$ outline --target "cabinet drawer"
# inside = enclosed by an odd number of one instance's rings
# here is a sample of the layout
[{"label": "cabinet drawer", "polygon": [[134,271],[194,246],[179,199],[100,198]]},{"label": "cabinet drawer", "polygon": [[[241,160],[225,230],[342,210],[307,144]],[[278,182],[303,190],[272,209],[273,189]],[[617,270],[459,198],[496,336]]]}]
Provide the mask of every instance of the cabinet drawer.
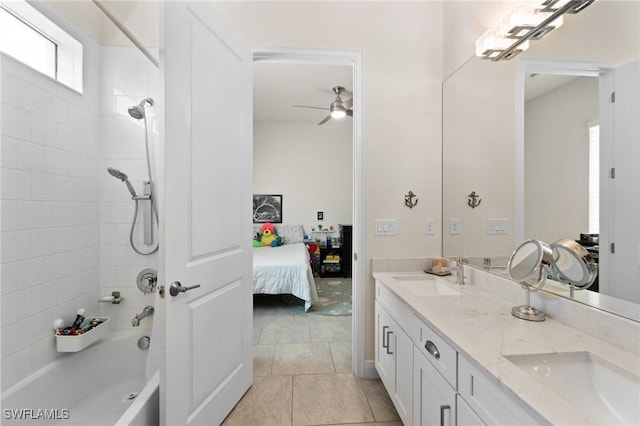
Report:
[{"label": "cabinet drawer", "polygon": [[455,391],[457,388],[457,351],[452,347],[421,320],[416,315],[415,320],[419,327],[419,333],[418,331],[419,340],[416,344],[418,348],[448,382]]},{"label": "cabinet drawer", "polygon": [[492,380],[470,363],[464,356],[460,356],[458,368],[459,392],[462,397],[483,422],[488,425],[536,425],[540,423],[528,412],[494,383],[495,379]]},{"label": "cabinet drawer", "polygon": [[387,310],[396,321],[401,328],[411,337],[413,336],[413,328],[415,328],[416,318],[411,310],[404,301],[393,292],[377,280],[376,281],[376,300],[382,305],[387,308]]}]

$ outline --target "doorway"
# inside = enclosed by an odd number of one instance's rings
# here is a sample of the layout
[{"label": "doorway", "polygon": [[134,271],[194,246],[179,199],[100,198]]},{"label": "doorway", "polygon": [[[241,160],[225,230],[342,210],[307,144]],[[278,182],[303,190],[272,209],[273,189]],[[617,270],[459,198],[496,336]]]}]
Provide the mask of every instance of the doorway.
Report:
[{"label": "doorway", "polygon": [[[345,98],[353,97],[353,113],[351,131],[351,179],[342,186],[351,189],[351,222],[353,226],[352,243],[352,281],[351,371],[358,377],[365,377],[364,352],[364,262],[358,262],[358,258],[364,259],[364,236],[361,230],[364,226],[364,211],[363,128],[363,102],[362,51],[333,51],[310,49],[254,49],[254,64],[276,64],[311,65],[341,68],[348,67],[351,75],[351,86]],[[309,173],[319,173],[330,170],[330,166],[322,163],[309,168]],[[317,221],[320,215],[306,222],[305,233],[310,233],[312,224],[323,224]],[[313,106],[321,100],[302,100],[296,103]],[[332,99],[324,97],[318,106],[328,105]],[[313,161],[313,151],[300,161]],[[323,119],[325,111],[318,110],[318,123]],[[337,231],[337,223],[329,224],[327,219],[326,223]],[[277,98],[278,93],[272,95]],[[318,230],[316,225],[313,230]],[[330,90],[331,86],[324,90]],[[287,202],[283,200],[283,206]],[[283,211],[283,217],[287,214]]]}]

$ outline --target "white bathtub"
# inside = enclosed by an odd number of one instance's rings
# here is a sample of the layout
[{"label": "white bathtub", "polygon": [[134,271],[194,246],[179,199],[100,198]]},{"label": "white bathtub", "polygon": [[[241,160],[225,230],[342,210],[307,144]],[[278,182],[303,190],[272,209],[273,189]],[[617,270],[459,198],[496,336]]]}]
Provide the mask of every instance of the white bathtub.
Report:
[{"label": "white bathtub", "polygon": [[140,350],[136,343],[142,335],[128,332],[112,333],[80,352],[65,354],[6,391],[2,396],[2,425],[29,425],[33,424],[52,425],[142,425],[154,426],[159,424],[159,373],[147,382],[145,375],[145,364],[147,360],[147,350]]}]

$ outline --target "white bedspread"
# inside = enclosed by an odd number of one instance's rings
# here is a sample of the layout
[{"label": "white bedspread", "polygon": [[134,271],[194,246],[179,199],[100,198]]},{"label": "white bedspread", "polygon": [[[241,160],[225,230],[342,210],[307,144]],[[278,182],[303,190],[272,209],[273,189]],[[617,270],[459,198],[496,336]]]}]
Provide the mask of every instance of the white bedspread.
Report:
[{"label": "white bedspread", "polygon": [[309,309],[318,298],[314,279],[310,265],[307,247],[303,243],[287,244],[277,247],[253,247],[253,294],[291,294],[305,301],[305,310]]}]

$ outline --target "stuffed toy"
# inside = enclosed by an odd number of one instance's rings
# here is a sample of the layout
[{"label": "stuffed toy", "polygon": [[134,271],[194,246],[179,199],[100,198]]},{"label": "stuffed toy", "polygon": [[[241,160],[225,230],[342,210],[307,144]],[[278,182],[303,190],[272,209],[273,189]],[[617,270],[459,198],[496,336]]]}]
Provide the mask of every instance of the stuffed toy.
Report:
[{"label": "stuffed toy", "polygon": [[253,245],[255,247],[260,247],[264,246],[275,247],[282,245],[283,243],[282,237],[278,236],[276,231],[274,225],[270,223],[264,223],[261,228],[261,236],[256,240],[254,240]]}]

